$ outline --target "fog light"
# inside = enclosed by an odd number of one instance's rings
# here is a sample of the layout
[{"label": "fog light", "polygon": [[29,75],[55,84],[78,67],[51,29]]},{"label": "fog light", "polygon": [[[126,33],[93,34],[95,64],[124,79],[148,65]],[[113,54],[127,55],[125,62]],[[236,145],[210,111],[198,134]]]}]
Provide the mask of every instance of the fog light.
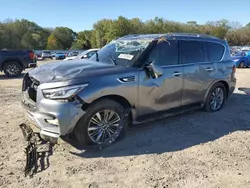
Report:
[{"label": "fog light", "polygon": [[46,122],[53,125],[58,126],[59,126],[59,122],[58,119],[52,119],[54,120],[49,119],[45,119]]}]

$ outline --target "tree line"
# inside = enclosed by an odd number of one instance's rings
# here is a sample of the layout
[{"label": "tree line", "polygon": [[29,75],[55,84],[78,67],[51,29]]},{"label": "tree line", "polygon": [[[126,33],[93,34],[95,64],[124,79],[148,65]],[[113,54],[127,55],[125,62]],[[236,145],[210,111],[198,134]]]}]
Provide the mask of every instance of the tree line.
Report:
[{"label": "tree line", "polygon": [[77,33],[71,29],[66,27],[44,28],[35,23],[25,19],[17,20],[7,20],[3,22],[0,22],[0,49],[30,49],[41,50],[46,49],[50,50],[86,49],[99,47],[99,48],[116,38],[129,34],[138,34],[171,33],[175,32],[196,33],[212,35],[222,39],[226,39],[230,45],[250,45],[250,22],[246,26],[242,26],[237,22],[231,22],[227,20],[211,21],[201,25],[194,21],[190,21],[186,23],[171,21],[161,18],[155,17],[155,18],[144,22],[137,18],[130,19],[120,16],[116,19],[103,19],[94,23],[92,30],[84,30]]}]

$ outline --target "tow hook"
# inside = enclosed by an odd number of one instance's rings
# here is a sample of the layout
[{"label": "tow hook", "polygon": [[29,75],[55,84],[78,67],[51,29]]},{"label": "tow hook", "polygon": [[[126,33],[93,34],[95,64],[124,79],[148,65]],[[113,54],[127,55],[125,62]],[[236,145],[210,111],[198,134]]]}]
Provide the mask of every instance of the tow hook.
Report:
[{"label": "tow hook", "polygon": [[38,171],[43,171],[49,167],[49,156],[53,154],[53,144],[49,142],[42,139],[38,133],[33,132],[32,128],[28,125],[24,123],[23,123],[18,126],[21,128],[24,138],[27,143],[26,148],[25,146],[26,164],[24,170],[24,174],[26,178],[28,175],[32,178],[35,173],[37,173],[39,168],[41,169]]}]

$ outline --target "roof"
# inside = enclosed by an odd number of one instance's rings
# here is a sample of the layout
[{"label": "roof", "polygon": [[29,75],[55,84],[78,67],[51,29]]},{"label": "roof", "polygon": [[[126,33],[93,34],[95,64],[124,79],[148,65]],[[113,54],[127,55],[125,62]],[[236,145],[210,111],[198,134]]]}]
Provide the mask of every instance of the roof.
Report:
[{"label": "roof", "polygon": [[173,38],[184,39],[209,39],[219,41],[217,40],[224,41],[224,40],[218,38],[210,35],[201,34],[189,33],[168,33],[166,34],[133,34],[124,36],[118,39],[119,40],[138,40],[143,39],[156,40],[162,37],[165,37],[169,39]]}]

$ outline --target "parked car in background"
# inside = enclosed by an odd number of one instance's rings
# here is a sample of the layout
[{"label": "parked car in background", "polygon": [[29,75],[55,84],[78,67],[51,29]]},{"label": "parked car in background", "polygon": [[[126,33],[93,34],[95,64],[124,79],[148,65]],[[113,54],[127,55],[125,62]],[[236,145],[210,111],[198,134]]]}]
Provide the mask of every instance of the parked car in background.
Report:
[{"label": "parked car in background", "polygon": [[65,53],[61,52],[56,52],[55,54],[55,58],[56,60],[60,60],[65,59],[66,56]]},{"label": "parked car in background", "polygon": [[81,145],[108,145],[116,141],[130,123],[140,123],[196,109],[203,109],[208,112],[215,112],[221,109],[226,100],[234,90],[236,82],[235,73],[236,69],[230,55],[230,51],[226,41],[208,35],[184,34],[132,35],[122,37],[109,43],[93,55],[90,59],[82,61],[60,62],[42,65],[30,71],[24,76],[21,100],[30,117],[40,127],[43,138],[72,135]]},{"label": "parked car in background", "polygon": [[81,53],[77,56],[69,57],[67,57],[63,60],[65,61],[77,59],[88,59],[94,55],[99,49],[91,49],[87,50]]},{"label": "parked car in background", "polygon": [[22,71],[26,69],[27,68],[36,67],[37,65],[36,60],[36,56],[33,50],[24,50],[16,51],[4,50],[0,50],[0,71],[4,71],[5,75],[9,77],[15,77],[20,75]]},{"label": "parked car in background", "polygon": [[235,63],[236,67],[241,68],[245,67],[249,67],[250,65],[250,51],[240,51],[242,52],[238,52],[233,56],[232,57],[232,58]]},{"label": "parked car in background", "polygon": [[42,58],[44,59],[48,58],[52,59],[52,55],[50,51],[43,51],[42,54]]},{"label": "parked car in background", "polygon": [[42,52],[37,52],[35,53],[37,60],[43,60],[42,56]]},{"label": "parked car in background", "polygon": [[74,52],[69,52],[67,55],[67,57],[74,57],[80,54],[79,53],[78,51],[72,51]]},{"label": "parked car in background", "polygon": [[51,55],[52,58],[55,58],[56,54],[56,52],[52,52]]}]

